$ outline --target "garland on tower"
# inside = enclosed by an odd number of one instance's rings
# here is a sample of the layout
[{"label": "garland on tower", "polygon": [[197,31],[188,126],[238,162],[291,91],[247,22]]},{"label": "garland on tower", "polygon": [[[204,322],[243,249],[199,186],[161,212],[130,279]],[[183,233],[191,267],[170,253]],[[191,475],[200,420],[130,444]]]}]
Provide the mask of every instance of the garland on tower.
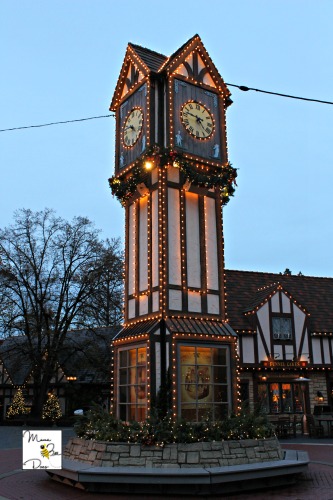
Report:
[{"label": "garland on tower", "polygon": [[219,187],[223,206],[227,204],[230,198],[234,193],[236,184],[237,170],[229,163],[225,166],[221,168],[219,172],[214,174],[201,172],[194,168],[190,162],[179,152],[168,148],[162,148],[156,145],[147,149],[145,153],[135,162],[134,166],[129,175],[124,174],[118,177],[114,176],[108,179],[112,194],[124,205],[128,199],[130,199],[136,191],[138,184],[146,181],[148,176],[146,162],[151,162],[155,166],[163,167],[167,165],[171,165],[179,169],[185,178],[196,186],[208,188]]}]

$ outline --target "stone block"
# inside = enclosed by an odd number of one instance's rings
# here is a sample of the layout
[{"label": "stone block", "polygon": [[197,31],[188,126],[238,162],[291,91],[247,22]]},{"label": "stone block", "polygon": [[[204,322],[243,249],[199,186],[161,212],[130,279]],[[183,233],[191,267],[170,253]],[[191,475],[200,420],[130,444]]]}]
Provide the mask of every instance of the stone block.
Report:
[{"label": "stone block", "polygon": [[101,452],[105,452],[106,450],[106,445],[105,443],[101,443],[97,442],[96,444],[95,442],[94,450]]},{"label": "stone block", "polygon": [[141,446],[139,445],[131,445],[130,450],[130,456],[133,457],[140,457],[141,453]]},{"label": "stone block", "polygon": [[201,451],[200,454],[200,463],[202,460],[213,459],[220,459],[222,455],[221,456],[221,452],[217,451]]},{"label": "stone block", "polygon": [[165,448],[164,447],[162,456],[163,460],[170,460],[171,454],[171,449],[169,448]]},{"label": "stone block", "polygon": [[181,464],[186,462],[186,453],[184,452],[179,452],[178,455],[178,463],[180,463]]},{"label": "stone block", "polygon": [[200,455],[199,452],[193,451],[187,453],[186,462],[188,464],[197,464],[199,463],[199,459]]},{"label": "stone block", "polygon": [[112,444],[107,446],[107,451],[113,453],[125,453],[129,454],[130,446],[131,445],[121,444]]},{"label": "stone block", "polygon": [[119,466],[145,466],[145,459],[143,458],[128,457],[126,458],[120,458],[119,461]]}]

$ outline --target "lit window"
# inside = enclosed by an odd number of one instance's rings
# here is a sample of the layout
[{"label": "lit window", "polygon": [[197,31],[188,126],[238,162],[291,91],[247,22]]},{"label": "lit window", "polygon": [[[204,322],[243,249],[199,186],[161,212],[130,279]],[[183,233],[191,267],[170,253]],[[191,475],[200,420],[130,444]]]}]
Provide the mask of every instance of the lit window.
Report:
[{"label": "lit window", "polygon": [[126,421],[142,421],[146,419],[147,413],[147,399],[146,390],[147,368],[147,362],[146,347],[138,347],[136,348],[120,350],[118,356],[118,399],[119,419]]},{"label": "lit window", "polygon": [[273,317],[272,319],[273,337],[274,340],[291,340],[292,338],[292,325],[291,318],[287,317]]},{"label": "lit window", "polygon": [[229,363],[229,351],[228,347],[201,347],[190,345],[180,345],[179,355],[180,355],[179,371],[180,385],[180,411],[181,417],[189,421],[199,421],[208,417],[212,418],[214,421],[221,420],[228,414],[230,406],[230,386]]},{"label": "lit window", "polygon": [[296,383],[273,382],[275,383],[264,384],[262,383],[258,384],[258,400],[262,410],[266,413],[276,414],[287,413],[287,414],[294,413],[303,413],[303,404],[302,393],[300,384]]}]

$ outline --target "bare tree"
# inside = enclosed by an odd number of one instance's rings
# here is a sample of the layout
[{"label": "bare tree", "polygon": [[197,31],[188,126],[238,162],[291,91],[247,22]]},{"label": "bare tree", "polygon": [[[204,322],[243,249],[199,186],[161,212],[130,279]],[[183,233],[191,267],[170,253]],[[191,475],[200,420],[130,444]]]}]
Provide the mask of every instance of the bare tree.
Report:
[{"label": "bare tree", "polygon": [[[47,209],[34,213],[29,210],[19,210],[14,217],[14,224],[0,231],[0,326],[0,330],[6,336],[11,336],[17,348],[24,349],[24,353],[32,369],[34,389],[32,414],[40,417],[50,381],[55,372],[60,352],[69,329],[81,326],[89,319],[91,325],[94,320],[89,317],[89,311],[94,310],[93,304],[97,302],[96,293],[101,290],[106,263],[106,255],[117,247],[109,243],[105,246],[98,238],[98,232],[87,218],[77,217],[70,223],[56,216],[52,210]],[[117,290],[118,282],[114,292],[121,293]]]}]

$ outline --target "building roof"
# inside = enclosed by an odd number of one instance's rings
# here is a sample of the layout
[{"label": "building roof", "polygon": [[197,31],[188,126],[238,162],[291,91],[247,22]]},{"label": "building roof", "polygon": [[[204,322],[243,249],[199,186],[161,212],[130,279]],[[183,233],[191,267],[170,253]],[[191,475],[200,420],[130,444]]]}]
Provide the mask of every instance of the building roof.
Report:
[{"label": "building roof", "polygon": [[295,275],[247,271],[225,270],[227,295],[226,304],[227,313],[230,325],[235,331],[249,330],[253,329],[250,318],[244,314],[250,311],[265,300],[279,284],[285,292],[292,296],[296,303],[302,306],[309,315],[310,329],[312,333],[333,333],[333,278],[317,277],[312,277],[301,275]]},{"label": "building roof", "polygon": [[167,60],[167,56],[164,55],[144,47],[129,42],[129,46],[133,49],[146,65],[149,69],[149,70],[157,73],[160,68],[165,62]]}]

